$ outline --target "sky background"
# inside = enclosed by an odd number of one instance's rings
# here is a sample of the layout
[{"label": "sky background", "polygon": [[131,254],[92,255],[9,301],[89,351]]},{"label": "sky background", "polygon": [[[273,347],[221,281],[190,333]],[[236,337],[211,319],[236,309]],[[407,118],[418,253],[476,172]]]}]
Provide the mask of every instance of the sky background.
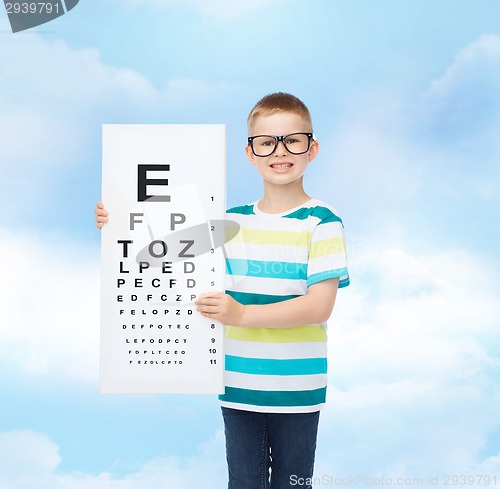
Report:
[{"label": "sky background", "polygon": [[306,172],[305,190],[333,205],[345,221],[352,286],[340,291],[330,324],[329,399],[321,419],[316,468],[316,477],[421,477],[423,482],[407,482],[404,487],[426,486],[429,476],[446,488],[446,475],[467,474],[489,476],[500,487],[500,256],[500,0],[238,0],[82,0],[72,11],[47,25],[12,35],[5,11],[0,7],[0,489],[138,489],[169,488],[220,489],[226,482],[222,421],[215,396],[99,395],[98,388],[100,237],[92,219],[101,184],[101,124],[106,123],[223,123],[227,125],[227,205],[250,203],[261,196],[260,178],[245,158],[246,116],[256,100],[273,91],[290,91],[309,105],[321,150]]}]

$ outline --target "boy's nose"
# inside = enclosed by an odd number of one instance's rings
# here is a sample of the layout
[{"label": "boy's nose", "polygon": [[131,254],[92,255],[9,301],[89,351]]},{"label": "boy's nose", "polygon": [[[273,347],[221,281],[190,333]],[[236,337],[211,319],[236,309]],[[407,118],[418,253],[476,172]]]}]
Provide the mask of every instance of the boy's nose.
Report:
[{"label": "boy's nose", "polygon": [[284,141],[278,141],[277,146],[275,152],[275,156],[287,154],[287,150],[283,142]]}]

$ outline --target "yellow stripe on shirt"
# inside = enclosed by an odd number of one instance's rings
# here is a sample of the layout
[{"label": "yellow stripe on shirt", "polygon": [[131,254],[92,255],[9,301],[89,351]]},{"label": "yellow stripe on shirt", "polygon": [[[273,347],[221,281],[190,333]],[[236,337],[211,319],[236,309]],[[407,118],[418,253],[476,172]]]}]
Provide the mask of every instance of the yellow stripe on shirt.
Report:
[{"label": "yellow stripe on shirt", "polygon": [[322,326],[312,325],[310,326],[299,326],[292,328],[249,328],[234,326],[225,326],[225,335],[227,339],[252,342],[283,343],[306,342],[327,342],[327,334],[326,329]]},{"label": "yellow stripe on shirt", "polygon": [[295,232],[291,231],[259,230],[248,228],[240,228],[239,233],[230,241],[235,242],[244,242],[248,244],[277,245],[281,245],[307,247],[310,239],[310,233],[306,231]]}]

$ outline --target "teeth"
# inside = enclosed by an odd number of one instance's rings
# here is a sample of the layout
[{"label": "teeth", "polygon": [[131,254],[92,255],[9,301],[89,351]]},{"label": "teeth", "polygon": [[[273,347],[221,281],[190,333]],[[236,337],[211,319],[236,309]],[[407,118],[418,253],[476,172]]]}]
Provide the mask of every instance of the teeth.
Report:
[{"label": "teeth", "polygon": [[292,165],[289,163],[284,163],[282,164],[273,164],[272,167],[275,168],[290,168]]}]

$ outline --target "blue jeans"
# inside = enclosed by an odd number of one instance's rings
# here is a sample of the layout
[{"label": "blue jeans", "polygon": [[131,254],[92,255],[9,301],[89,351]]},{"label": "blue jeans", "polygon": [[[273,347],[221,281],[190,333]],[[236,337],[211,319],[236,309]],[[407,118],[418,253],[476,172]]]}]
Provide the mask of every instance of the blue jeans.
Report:
[{"label": "blue jeans", "polygon": [[222,407],[225,430],[227,459],[229,475],[228,489],[288,489],[292,487],[302,489],[311,489],[311,485],[305,483],[306,479],[312,479],[313,473],[319,415],[319,411],[310,413],[262,413],[231,409]]}]

